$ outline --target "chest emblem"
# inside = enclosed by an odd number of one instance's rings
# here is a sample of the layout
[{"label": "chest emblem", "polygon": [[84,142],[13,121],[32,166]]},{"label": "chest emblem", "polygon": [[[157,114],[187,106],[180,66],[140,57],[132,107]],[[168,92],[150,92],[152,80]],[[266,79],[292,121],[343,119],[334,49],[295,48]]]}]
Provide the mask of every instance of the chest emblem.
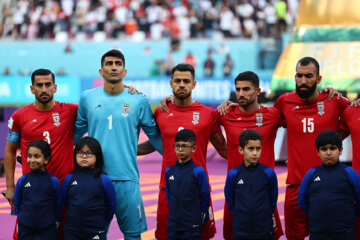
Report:
[{"label": "chest emblem", "polygon": [[263,114],[261,113],[257,113],[256,116],[256,124],[259,128],[260,127],[263,125]]},{"label": "chest emblem", "polygon": [[129,112],[130,106],[129,104],[123,104],[123,111],[122,115],[125,117],[127,117]]},{"label": "chest emblem", "polygon": [[200,116],[199,112],[193,112],[193,119],[192,123],[195,125],[197,125],[199,122]]},{"label": "chest emblem", "polygon": [[52,113],[53,120],[54,122],[54,126],[58,127],[60,124],[60,118],[59,113]]},{"label": "chest emblem", "polygon": [[324,103],[322,101],[318,101],[320,102],[317,102],[317,106],[318,112],[319,115],[323,115],[325,113],[324,110]]}]

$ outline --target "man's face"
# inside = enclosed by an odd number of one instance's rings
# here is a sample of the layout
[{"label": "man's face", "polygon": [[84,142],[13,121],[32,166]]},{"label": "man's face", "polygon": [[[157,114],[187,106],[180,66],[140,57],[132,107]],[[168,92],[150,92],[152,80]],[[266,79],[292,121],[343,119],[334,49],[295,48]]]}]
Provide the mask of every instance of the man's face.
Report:
[{"label": "man's face", "polygon": [[55,93],[56,93],[57,89],[57,85],[54,84],[51,73],[48,75],[41,76],[39,75],[34,77],[34,83],[30,87],[32,94],[34,94],[37,101],[45,105],[46,104],[52,101]]},{"label": "man's face", "polygon": [[339,149],[336,145],[328,144],[324,146],[319,147],[318,154],[323,164],[327,166],[332,166],[336,164],[339,160],[339,158],[342,153],[343,148]]},{"label": "man's face", "polygon": [[259,161],[259,160],[261,153],[261,141],[259,140],[249,140],[245,147],[243,148],[242,149],[239,145],[239,151],[244,157],[244,161],[246,166],[252,165],[256,165]]},{"label": "man's face", "polygon": [[175,97],[182,100],[187,98],[191,96],[192,91],[195,87],[196,85],[196,81],[194,80],[190,71],[175,71],[171,80],[170,81],[171,88],[173,89],[173,93]]},{"label": "man's face", "polygon": [[238,102],[241,107],[246,108],[254,103],[257,104],[257,96],[260,94],[261,90],[260,88],[256,88],[250,81],[236,81],[235,86],[236,93],[236,97]]},{"label": "man's face", "polygon": [[299,64],[297,65],[296,70],[295,78],[296,86],[296,91],[299,97],[303,99],[306,99],[312,96],[317,89],[317,84],[319,84],[321,80],[321,76],[317,74],[317,69],[313,63],[309,63],[308,65],[303,66]]},{"label": "man's face", "polygon": [[105,57],[102,67],[99,71],[100,75],[104,78],[104,81],[109,82],[107,83],[115,84],[122,81],[122,79],[126,76],[127,72],[127,70],[125,69],[123,61],[120,58],[108,56],[109,57]]}]

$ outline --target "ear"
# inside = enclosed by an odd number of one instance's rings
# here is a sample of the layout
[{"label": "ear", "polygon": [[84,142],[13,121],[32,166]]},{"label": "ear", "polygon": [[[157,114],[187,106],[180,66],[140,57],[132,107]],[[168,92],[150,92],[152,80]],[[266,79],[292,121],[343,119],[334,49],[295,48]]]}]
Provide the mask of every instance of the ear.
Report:
[{"label": "ear", "polygon": [[238,150],[241,155],[245,154],[244,153],[244,151],[242,147],[240,146],[239,146]]},{"label": "ear", "polygon": [[316,83],[319,84],[321,82],[322,78],[322,76],[320,74],[318,77],[317,75],[317,79]]},{"label": "ear", "polygon": [[30,89],[32,94],[36,94],[34,92],[34,86],[32,85],[30,85]]},{"label": "ear", "polygon": [[198,146],[193,146],[192,149],[192,153],[194,153],[196,151],[197,147]]},{"label": "ear", "polygon": [[259,86],[256,90],[256,94],[257,96],[260,95],[261,91],[261,88]]},{"label": "ear", "polygon": [[50,158],[46,158],[44,162],[46,166],[49,162]]},{"label": "ear", "polygon": [[123,75],[122,77],[124,77],[122,78],[126,77],[127,73],[127,69],[125,69],[124,68],[122,76]]},{"label": "ear", "polygon": [[340,156],[341,155],[343,151],[343,147],[342,146],[339,152]]},{"label": "ear", "polygon": [[196,80],[193,80],[193,84],[192,88],[193,90],[196,86],[196,82],[197,84]]},{"label": "ear", "polygon": [[57,84],[54,84],[54,93],[58,92],[57,91]]},{"label": "ear", "polygon": [[101,69],[99,69],[99,73],[103,78],[103,70]]}]

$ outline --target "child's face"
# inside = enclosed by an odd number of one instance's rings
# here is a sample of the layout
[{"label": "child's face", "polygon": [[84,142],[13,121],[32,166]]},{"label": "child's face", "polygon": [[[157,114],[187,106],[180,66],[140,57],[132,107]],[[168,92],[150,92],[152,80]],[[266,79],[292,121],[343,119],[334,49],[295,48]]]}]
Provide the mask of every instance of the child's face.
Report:
[{"label": "child's face", "polygon": [[174,146],[175,152],[180,162],[184,162],[190,159],[191,158],[191,154],[196,151],[196,146],[193,146],[191,142],[177,141],[179,142],[175,142]]},{"label": "child's face", "polygon": [[341,148],[340,150],[336,145],[328,144],[324,146],[319,147],[318,154],[321,160],[324,165],[329,166],[335,165],[338,161],[343,149]]},{"label": "child's face", "polygon": [[94,168],[96,162],[96,158],[95,154],[91,151],[87,145],[84,145],[80,151],[76,152],[76,159],[77,163],[80,167],[87,168]]},{"label": "child's face", "polygon": [[259,140],[249,140],[247,144],[244,148],[244,149],[239,146],[239,151],[244,157],[244,161],[246,166],[252,165],[256,165],[258,162],[260,157],[261,151],[261,141]]},{"label": "child's face", "polygon": [[29,148],[27,154],[27,162],[31,170],[45,170],[45,165],[48,163],[49,159],[45,159],[44,155],[40,149],[36,147],[33,146]]}]

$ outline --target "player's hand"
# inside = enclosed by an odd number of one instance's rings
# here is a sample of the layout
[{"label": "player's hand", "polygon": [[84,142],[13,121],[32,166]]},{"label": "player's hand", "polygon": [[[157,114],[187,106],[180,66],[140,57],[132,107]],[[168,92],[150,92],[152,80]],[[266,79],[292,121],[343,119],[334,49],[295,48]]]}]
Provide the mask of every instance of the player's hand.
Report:
[{"label": "player's hand", "polygon": [[359,107],[360,105],[360,99],[356,99],[358,100],[355,100],[351,102],[351,106]]},{"label": "player's hand", "polygon": [[226,101],[228,100],[224,101],[217,107],[217,111],[221,114],[219,115],[226,115],[228,110],[228,108],[233,107],[231,106],[236,106],[237,104],[231,101]]},{"label": "player's hand", "polygon": [[141,91],[136,89],[134,86],[130,85],[131,86],[125,85],[124,86],[125,88],[129,88],[128,92],[132,94],[136,93],[135,92],[139,94],[143,94],[142,93]]},{"label": "player's hand", "polygon": [[10,206],[13,206],[13,198],[15,189],[13,188],[7,188],[6,192],[5,197],[9,202]]},{"label": "player's hand", "polygon": [[160,106],[159,106],[161,111],[163,111],[168,112],[169,110],[167,106],[168,101],[169,102],[173,102],[174,100],[174,96],[172,95],[168,95],[170,96],[167,96],[160,101]]},{"label": "player's hand", "polygon": [[329,102],[336,94],[337,98],[337,99],[341,99],[339,98],[342,97],[342,94],[337,91],[336,89],[332,88],[325,87],[322,91],[324,92],[328,92],[329,94],[328,93],[328,98]]}]

